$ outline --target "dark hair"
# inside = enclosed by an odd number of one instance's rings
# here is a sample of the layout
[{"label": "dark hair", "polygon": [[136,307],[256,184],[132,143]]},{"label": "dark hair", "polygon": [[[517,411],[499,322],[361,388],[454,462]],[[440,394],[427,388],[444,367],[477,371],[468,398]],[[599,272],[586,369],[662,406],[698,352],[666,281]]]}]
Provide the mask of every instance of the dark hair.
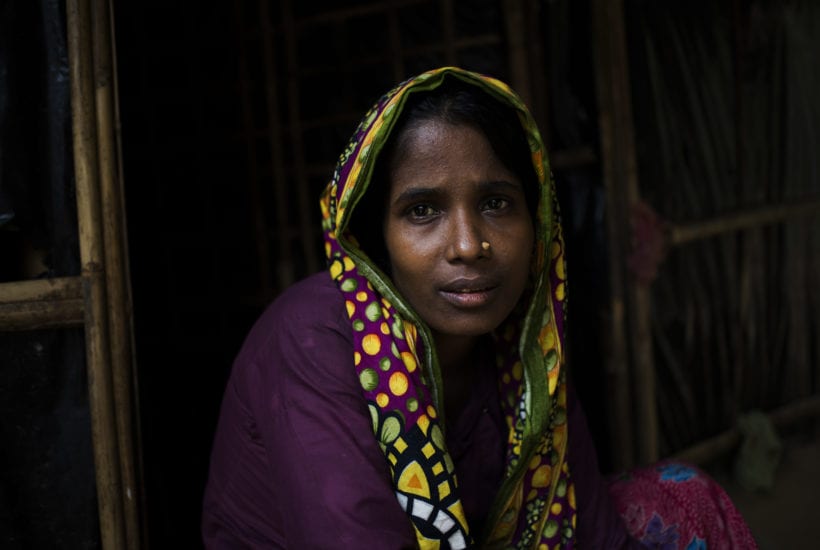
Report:
[{"label": "dark hair", "polygon": [[485,136],[500,162],[517,177],[522,184],[531,220],[535,223],[539,194],[539,187],[526,135],[515,110],[476,86],[455,77],[449,76],[434,90],[410,92],[387,141],[376,159],[368,190],[354,211],[350,224],[350,230],[357,239],[363,251],[385,272],[389,273],[389,254],[385,246],[382,229],[389,189],[390,172],[402,135],[408,130],[430,120],[439,120],[455,125],[466,125],[475,128]]}]

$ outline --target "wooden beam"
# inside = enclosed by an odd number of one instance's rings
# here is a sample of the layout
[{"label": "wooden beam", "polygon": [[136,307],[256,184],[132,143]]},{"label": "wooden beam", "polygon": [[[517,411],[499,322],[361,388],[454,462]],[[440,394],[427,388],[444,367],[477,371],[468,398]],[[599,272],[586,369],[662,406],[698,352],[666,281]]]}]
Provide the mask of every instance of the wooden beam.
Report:
[{"label": "wooden beam", "polygon": [[[735,427],[713,437],[707,439],[678,452],[672,455],[673,459],[687,462],[698,465],[708,463],[733,450],[740,444],[742,438],[739,429]],[[820,417],[820,394],[789,403],[769,412],[768,415],[775,427],[782,428],[793,424],[799,421],[812,418]]]},{"label": "wooden beam", "polygon": [[52,278],[0,283],[0,304],[23,302],[59,301],[67,299],[82,298],[82,286],[83,282],[81,277],[63,277],[61,278]]},{"label": "wooden beam", "polygon": [[84,303],[83,298],[52,301],[42,301],[7,303],[0,304],[0,331],[17,331],[50,329],[82,326],[84,318]]},{"label": "wooden beam", "polygon": [[36,330],[82,326],[84,319],[83,282],[81,277],[68,277],[64,278],[41,279],[0,284],[0,331]]},{"label": "wooden beam", "polygon": [[803,201],[773,205],[736,212],[701,221],[675,224],[669,229],[669,244],[677,246],[698,240],[732,232],[813,216],[820,214],[820,199],[813,197],[807,198]]},{"label": "wooden beam", "polygon": [[562,170],[594,165],[599,162],[598,155],[591,146],[582,146],[573,148],[553,151],[550,154],[550,165],[555,170]]}]

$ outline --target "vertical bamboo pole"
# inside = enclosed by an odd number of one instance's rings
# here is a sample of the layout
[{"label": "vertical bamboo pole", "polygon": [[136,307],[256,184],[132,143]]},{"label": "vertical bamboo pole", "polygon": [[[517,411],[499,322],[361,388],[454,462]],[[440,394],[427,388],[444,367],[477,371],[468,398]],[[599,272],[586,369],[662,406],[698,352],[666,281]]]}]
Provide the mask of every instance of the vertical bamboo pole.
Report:
[{"label": "vertical bamboo pole", "polygon": [[286,59],[288,79],[288,102],[291,108],[290,135],[294,155],[295,177],[294,183],[297,193],[297,209],[299,213],[299,231],[301,239],[302,251],[305,262],[304,268],[310,273],[318,269],[317,253],[313,238],[319,226],[317,216],[312,215],[313,211],[318,214],[318,207],[312,208],[309,191],[309,184],[305,168],[305,161],[301,115],[297,48],[296,25],[293,13],[291,0],[282,1],[283,25],[286,44]]},{"label": "vertical bamboo pole", "polygon": [[[246,165],[248,169],[249,191],[251,199],[251,213],[255,233],[257,258],[259,262],[258,283],[259,292],[263,301],[272,293],[270,289],[271,270],[269,262],[267,229],[259,185],[259,173],[257,156],[252,93],[250,83],[251,71],[248,65],[249,56],[245,35],[244,19],[243,0],[235,0],[234,3],[237,32],[238,63],[239,71],[238,79],[241,102],[242,124],[242,134],[246,148]],[[279,241],[279,262],[277,268],[277,283],[280,290],[288,286],[294,279],[288,238],[286,232],[279,227],[278,235]],[[278,167],[274,165],[274,179]],[[272,158],[274,164],[277,158]],[[284,223],[281,218],[279,223]]]},{"label": "vertical bamboo pole", "polygon": [[[610,369],[614,376],[613,434],[621,444],[631,439],[631,424],[629,420],[628,361],[626,342],[630,344],[638,434],[638,460],[643,463],[657,460],[659,452],[655,381],[651,342],[649,289],[628,277],[625,266],[630,237],[630,212],[640,198],[639,193],[631,108],[631,99],[623,14],[623,0],[593,0],[592,7],[594,46],[604,180],[607,191],[608,222],[610,250],[610,274],[612,313],[612,356]],[[630,451],[616,446],[613,455],[616,465],[621,467],[631,465]],[[628,323],[629,333],[624,333],[625,319]]]},{"label": "vertical bamboo pole", "polygon": [[97,137],[92,56],[91,11],[90,0],[67,0],[67,26],[71,88],[72,126],[81,263],[86,305],[85,335],[89,386],[89,402],[102,548],[107,549],[124,548],[126,539],[123,506],[120,496],[122,488],[116,423],[114,409],[109,345],[101,211],[98,175]]},{"label": "vertical bamboo pole", "polygon": [[[279,292],[290,285],[295,278],[291,243],[291,234],[288,223],[288,182],[283,157],[283,146],[281,137],[282,127],[279,109],[279,98],[276,78],[275,45],[274,36],[268,2],[263,1],[258,4],[262,37],[268,129],[268,140],[272,169],[272,180],[275,203],[276,218],[279,247],[278,252],[280,280]],[[257,246],[262,276],[262,295],[265,302],[271,298],[269,277],[270,267],[270,257],[265,217],[259,179],[255,177],[251,183],[251,197],[258,242]]]},{"label": "vertical bamboo pole", "polygon": [[[549,100],[548,89],[545,79],[545,61],[541,10],[543,4],[535,0],[525,0],[525,21],[527,40],[529,83],[532,100],[530,109],[539,127],[545,145],[550,151],[549,108]],[[551,168],[554,163],[550,162]]]},{"label": "vertical bamboo pole", "polygon": [[110,0],[94,0],[92,7],[92,23],[94,78],[96,106],[97,141],[102,230],[104,242],[105,276],[107,294],[110,358],[110,367],[112,372],[113,394],[122,487],[121,491],[127,547],[134,550],[139,546],[139,530],[138,509],[141,492],[138,488],[136,476],[133,417],[137,414],[132,395],[133,367],[131,309],[126,263],[127,245],[125,234],[125,212],[119,166],[118,135],[115,128],[116,111],[114,57],[113,53],[114,45],[111,31],[113,24]]},{"label": "vertical bamboo pole", "polygon": [[520,95],[525,104],[532,106],[532,96],[528,64],[529,66],[528,46],[529,38],[525,21],[525,8],[523,0],[503,0],[503,9],[508,45],[508,62],[511,72],[510,76],[513,89]]},{"label": "vertical bamboo pole", "polygon": [[453,0],[442,0],[441,5],[441,11],[444,39],[444,49],[445,61],[447,65],[457,65],[455,29],[455,18]]},{"label": "vertical bamboo pole", "polygon": [[609,104],[610,95],[607,90],[611,79],[609,61],[606,57],[607,43],[605,34],[608,23],[607,16],[603,11],[602,0],[596,0],[592,6],[592,17],[594,60],[599,113],[599,126],[602,163],[602,175],[606,191],[608,241],[610,258],[609,281],[610,300],[607,374],[607,383],[610,388],[611,400],[607,405],[610,410],[609,421],[610,447],[614,469],[620,470],[634,464],[633,434],[626,331],[623,263],[618,261],[624,254],[624,228],[616,213],[623,211],[622,195],[616,187],[614,148],[612,111]]},{"label": "vertical bamboo pole", "polygon": [[401,43],[401,37],[398,12],[397,2],[393,0],[390,4],[387,12],[391,54],[393,75],[393,81],[397,83],[401,81],[405,78],[405,69]]}]

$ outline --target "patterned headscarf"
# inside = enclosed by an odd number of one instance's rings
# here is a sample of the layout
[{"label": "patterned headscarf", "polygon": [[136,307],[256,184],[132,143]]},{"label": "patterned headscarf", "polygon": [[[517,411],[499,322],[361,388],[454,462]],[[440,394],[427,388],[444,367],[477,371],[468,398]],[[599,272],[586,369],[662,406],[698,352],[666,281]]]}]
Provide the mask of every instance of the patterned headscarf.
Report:
[{"label": "patterned headscarf", "polygon": [[[343,294],[353,333],[355,366],[370,413],[375,436],[389,464],[396,497],[414,525],[420,548],[469,548],[479,543],[486,548],[572,548],[575,536],[575,496],[566,459],[567,437],[566,389],[562,367],[565,281],[563,242],[556,209],[555,193],[543,144],[531,114],[510,88],[498,80],[450,66],[411,78],[383,96],[365,116],[340,159],[321,201],[325,247],[331,275]],[[376,161],[410,93],[423,93],[441,85],[445,78],[456,78],[487,93],[516,112],[527,137],[540,190],[536,218],[536,240],[529,291],[509,319],[494,331],[500,405],[509,430],[505,474],[488,517],[484,533],[471,533],[461,505],[453,461],[447,451],[443,431],[443,387],[431,333],[385,273],[362,251],[348,227],[355,209],[370,183]]]}]

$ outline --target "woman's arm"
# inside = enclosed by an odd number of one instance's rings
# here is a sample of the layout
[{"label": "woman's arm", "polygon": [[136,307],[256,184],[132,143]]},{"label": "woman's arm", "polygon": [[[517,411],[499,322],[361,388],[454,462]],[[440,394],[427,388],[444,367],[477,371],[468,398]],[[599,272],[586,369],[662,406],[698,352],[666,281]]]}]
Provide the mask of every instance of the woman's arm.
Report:
[{"label": "woman's arm", "polygon": [[416,540],[411,524],[396,500],[390,481],[387,463],[373,434],[370,418],[354,368],[350,329],[339,294],[335,288],[313,284],[289,293],[260,321],[265,327],[252,333],[245,348],[255,348],[253,353],[241,353],[235,366],[231,385],[235,387],[234,407],[245,407],[245,415],[238,415],[235,425],[220,430],[239,430],[244,433],[241,444],[249,447],[259,460],[244,460],[225,466],[240,472],[248,466],[263,465],[263,471],[254,476],[234,475],[234,479],[244,478],[247,491],[253,494],[261,490],[253,484],[265,484],[260,503],[267,507],[251,519],[258,531],[260,522],[268,537],[285,548],[416,548]]}]

